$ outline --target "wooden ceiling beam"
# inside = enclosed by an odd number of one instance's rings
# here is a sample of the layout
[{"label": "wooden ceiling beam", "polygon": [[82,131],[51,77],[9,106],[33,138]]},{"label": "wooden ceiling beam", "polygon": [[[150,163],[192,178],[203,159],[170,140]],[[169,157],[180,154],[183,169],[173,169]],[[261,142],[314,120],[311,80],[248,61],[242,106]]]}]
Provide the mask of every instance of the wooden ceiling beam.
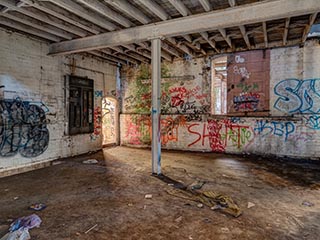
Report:
[{"label": "wooden ceiling beam", "polygon": [[316,19],[318,14],[318,12],[314,12],[316,13],[311,14],[309,18],[309,22],[306,26],[302,37],[302,42],[304,43],[306,40],[310,31],[310,30]]},{"label": "wooden ceiling beam", "polygon": [[231,27],[275,20],[290,17],[303,15],[320,11],[319,0],[271,0],[269,1],[263,1],[252,4],[241,5],[234,8],[229,8],[221,10],[213,11],[207,13],[189,16],[179,19],[165,21],[155,24],[151,24],[112,32],[59,43],[51,44],[50,49],[50,54],[62,54],[85,51],[119,45],[125,45],[130,43],[147,41],[156,37],[163,37],[168,38],[181,35],[199,32],[212,31],[219,29],[225,29]]},{"label": "wooden ceiling beam", "polygon": [[246,31],[246,29],[244,25],[240,25],[239,27],[243,38],[246,44],[248,49],[251,49],[251,45],[249,40],[248,35]]},{"label": "wooden ceiling beam", "polygon": [[266,49],[268,46],[268,38],[267,25],[265,21],[263,22],[262,23],[263,32],[264,38],[264,42]]}]

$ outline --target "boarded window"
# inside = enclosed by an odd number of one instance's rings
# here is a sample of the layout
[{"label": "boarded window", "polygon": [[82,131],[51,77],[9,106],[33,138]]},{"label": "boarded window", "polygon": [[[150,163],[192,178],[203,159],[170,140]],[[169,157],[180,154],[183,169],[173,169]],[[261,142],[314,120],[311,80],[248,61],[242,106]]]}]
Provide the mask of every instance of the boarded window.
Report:
[{"label": "boarded window", "polygon": [[256,51],[252,51],[232,54],[228,55],[227,76],[227,114],[238,114],[242,115],[245,113],[253,115],[269,111],[269,96],[270,74],[270,50],[260,50]]},{"label": "boarded window", "polygon": [[93,80],[85,78],[73,76],[66,76],[67,85],[69,90],[69,134],[71,135],[83,133],[92,133],[94,129],[93,116],[93,108],[94,104],[93,95]]}]

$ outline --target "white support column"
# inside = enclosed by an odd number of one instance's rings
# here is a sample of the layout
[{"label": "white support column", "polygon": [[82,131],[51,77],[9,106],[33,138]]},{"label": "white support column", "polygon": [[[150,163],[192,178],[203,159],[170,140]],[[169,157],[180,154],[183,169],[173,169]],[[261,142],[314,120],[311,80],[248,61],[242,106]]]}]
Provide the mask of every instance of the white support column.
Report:
[{"label": "white support column", "polygon": [[161,132],[160,125],[161,109],[160,105],[161,105],[160,99],[161,95],[160,96],[161,90],[161,41],[158,37],[157,39],[151,39],[152,45],[151,53],[152,59],[152,107],[151,111],[152,123],[152,174],[161,175]]}]

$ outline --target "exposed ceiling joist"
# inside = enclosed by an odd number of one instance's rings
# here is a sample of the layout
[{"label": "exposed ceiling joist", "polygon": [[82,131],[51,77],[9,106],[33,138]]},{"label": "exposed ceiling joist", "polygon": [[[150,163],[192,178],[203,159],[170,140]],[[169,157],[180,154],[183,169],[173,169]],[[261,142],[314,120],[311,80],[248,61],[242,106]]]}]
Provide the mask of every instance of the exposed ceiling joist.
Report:
[{"label": "exposed ceiling joist", "polygon": [[59,43],[51,44],[50,51],[51,54],[62,54],[85,51],[123,44],[127,44],[135,42],[142,42],[157,37],[170,37],[211,30],[223,29],[230,27],[274,20],[284,18],[303,15],[309,13],[314,13],[320,11],[319,0],[307,0],[303,1],[297,0],[272,0],[268,1],[264,1],[253,4],[241,5],[234,8],[230,8],[196,15],[188,16],[178,20],[170,20],[154,24],[131,28],[84,38]]},{"label": "exposed ceiling joist", "polygon": [[122,63],[120,64],[126,65],[127,63],[127,62],[115,57],[111,56],[108,55],[102,52],[93,50],[94,51],[90,51],[88,52],[96,56],[100,57],[104,59],[106,59],[113,62],[118,63]]},{"label": "exposed ceiling joist", "polygon": [[207,12],[212,10],[212,7],[209,1],[210,0],[199,0],[200,4],[201,4],[205,11],[207,11]]},{"label": "exposed ceiling joist", "polygon": [[231,7],[235,7],[236,5],[236,0],[228,0],[229,4]]},{"label": "exposed ceiling joist", "polygon": [[104,50],[99,50],[102,52],[108,55],[110,55],[119,59],[124,60],[122,61],[128,62],[134,64],[138,64],[141,62],[139,61],[138,61],[127,56],[128,55],[125,55],[121,54],[123,55],[115,54],[112,50],[108,49],[102,49]]},{"label": "exposed ceiling joist", "polygon": [[53,20],[48,16],[44,14],[35,13],[28,10],[24,8],[20,8],[18,7],[10,1],[8,0],[0,0],[0,4],[10,9],[16,11],[25,15],[43,22],[56,27],[72,33],[78,36],[85,37],[87,34],[83,31],[78,30],[67,26],[66,25]]},{"label": "exposed ceiling joist", "polygon": [[100,32],[92,28],[80,23],[81,22],[72,19],[45,6],[40,2],[35,0],[20,0],[23,2],[28,5],[33,7],[41,11],[51,15],[68,23],[87,31],[93,34],[99,34]]},{"label": "exposed ceiling joist", "polygon": [[249,50],[250,48],[251,50],[251,46],[248,36],[248,34],[247,34],[245,26],[241,25],[239,27],[243,38]]},{"label": "exposed ceiling joist", "polygon": [[290,22],[290,18],[286,18],[285,23],[285,25],[283,37],[283,45],[285,46],[287,44],[287,40],[289,29]]},{"label": "exposed ceiling joist", "polygon": [[262,21],[263,32],[264,38],[264,42],[266,49],[268,46],[268,38],[267,25],[265,21],[263,23]]},{"label": "exposed ceiling joist", "polygon": [[62,38],[64,39],[71,40],[73,37],[73,35],[69,34],[68,33],[58,29],[51,29],[46,26],[44,26],[40,23],[42,22],[38,22],[35,20],[31,19],[27,19],[24,17],[18,16],[20,17],[7,13],[1,13],[0,11],[0,16],[7,18],[20,23],[23,24],[27,25],[34,28],[51,34]]},{"label": "exposed ceiling joist", "polygon": [[11,28],[16,29],[20,31],[27,32],[35,36],[37,36],[41,38],[56,42],[59,42],[61,39],[53,35],[37,30],[29,27],[25,25],[14,23],[16,22],[6,20],[4,19],[0,19],[0,24]]},{"label": "exposed ceiling joist", "polygon": [[168,0],[176,9],[181,15],[185,17],[186,16],[191,15],[191,11],[187,8],[181,0]]},{"label": "exposed ceiling joist", "polygon": [[123,0],[104,0],[105,2],[118,9],[122,11],[136,19],[143,24],[147,24],[150,23],[151,20],[138,9],[128,2],[129,1]]},{"label": "exposed ceiling joist", "polygon": [[170,37],[165,39],[167,40],[167,41],[176,47],[177,47],[184,52],[184,53],[189,55],[192,56],[195,54],[186,46],[177,42],[176,39]]},{"label": "exposed ceiling joist", "polygon": [[114,11],[109,8],[104,4],[98,1],[94,0],[78,0],[78,2],[82,3],[82,4],[91,9],[112,20],[127,28],[128,27],[134,26],[134,24],[130,21],[127,19],[123,17],[118,13]]},{"label": "exposed ceiling joist", "polygon": [[164,21],[170,19],[169,13],[168,15],[163,8],[154,1],[150,0],[138,0],[138,1],[151,11],[162,20]]},{"label": "exposed ceiling joist", "polygon": [[210,40],[208,33],[206,32],[201,32],[200,34],[209,44],[218,54],[220,52],[218,48],[216,46],[216,42],[211,38]]},{"label": "exposed ceiling joist", "polygon": [[229,47],[233,49],[232,40],[231,42],[230,36],[228,36],[225,28],[220,28],[218,29],[220,33],[229,46]]},{"label": "exposed ceiling joist", "polygon": [[[303,44],[306,40],[310,31],[310,30],[316,19],[318,14],[318,12],[314,12],[316,13],[311,14],[309,18],[309,22],[306,27],[303,34],[302,39]],[[320,6],[320,3],[319,4]]]},{"label": "exposed ceiling joist", "polygon": [[55,3],[54,4],[75,14],[86,19],[87,20],[101,27],[110,31],[112,31],[118,29],[116,25],[97,15],[94,15],[86,9],[80,6],[80,5],[73,1],[69,0],[45,0],[53,3]]}]

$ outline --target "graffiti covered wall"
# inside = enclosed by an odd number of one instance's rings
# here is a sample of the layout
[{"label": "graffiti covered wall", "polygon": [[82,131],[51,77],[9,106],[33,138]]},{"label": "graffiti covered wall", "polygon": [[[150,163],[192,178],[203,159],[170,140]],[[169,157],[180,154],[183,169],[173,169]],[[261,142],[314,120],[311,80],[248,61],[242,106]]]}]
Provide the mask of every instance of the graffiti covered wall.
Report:
[{"label": "graffiti covered wall", "polygon": [[[101,121],[102,99],[104,95],[116,92],[116,74],[117,68],[106,63],[90,57],[76,54],[64,57],[58,56],[47,56],[49,44],[15,33],[10,33],[0,30],[0,50],[2,58],[0,58],[0,177],[25,171],[49,165],[51,160],[72,156],[100,149],[102,145]],[[65,75],[71,74],[94,79],[94,101],[95,113],[93,117],[95,122],[95,131],[93,137],[89,134],[68,135],[67,131],[68,127],[68,100],[66,96]]]},{"label": "graffiti covered wall", "polygon": [[[236,74],[240,76],[237,88],[251,92],[258,91],[262,104],[257,105],[257,109],[250,109],[250,117],[236,115],[232,115],[234,108],[228,116],[215,116],[210,114],[210,71],[207,66],[210,66],[210,62],[200,59],[166,65],[166,74],[162,81],[162,90],[161,142],[163,148],[168,149],[238,153],[310,158],[320,160],[320,120],[319,111],[320,102],[319,87],[320,69],[315,66],[320,63],[320,46],[315,43],[310,43],[305,48],[296,47],[271,50],[266,57],[261,54],[263,66],[255,77],[252,70],[254,66],[243,65],[246,59],[251,59],[243,52],[237,59],[238,70],[231,74],[233,81]],[[124,107],[120,118],[121,132],[121,144],[139,147],[151,146],[151,121],[149,113],[151,101],[150,96],[150,81],[145,81],[143,85],[134,79],[142,76],[139,69],[132,70],[123,83]],[[268,114],[261,116],[253,114],[260,110]],[[149,71],[145,71],[144,79],[150,79]],[[173,77],[180,77],[189,80],[181,81]],[[233,102],[236,93],[231,93],[231,98]],[[135,98],[143,99],[137,104]],[[241,70],[243,66],[247,66],[246,70]],[[175,81],[169,81],[170,76]],[[147,95],[140,95],[143,91]],[[241,82],[242,77],[247,79]],[[236,58],[236,54],[231,57]]]}]

